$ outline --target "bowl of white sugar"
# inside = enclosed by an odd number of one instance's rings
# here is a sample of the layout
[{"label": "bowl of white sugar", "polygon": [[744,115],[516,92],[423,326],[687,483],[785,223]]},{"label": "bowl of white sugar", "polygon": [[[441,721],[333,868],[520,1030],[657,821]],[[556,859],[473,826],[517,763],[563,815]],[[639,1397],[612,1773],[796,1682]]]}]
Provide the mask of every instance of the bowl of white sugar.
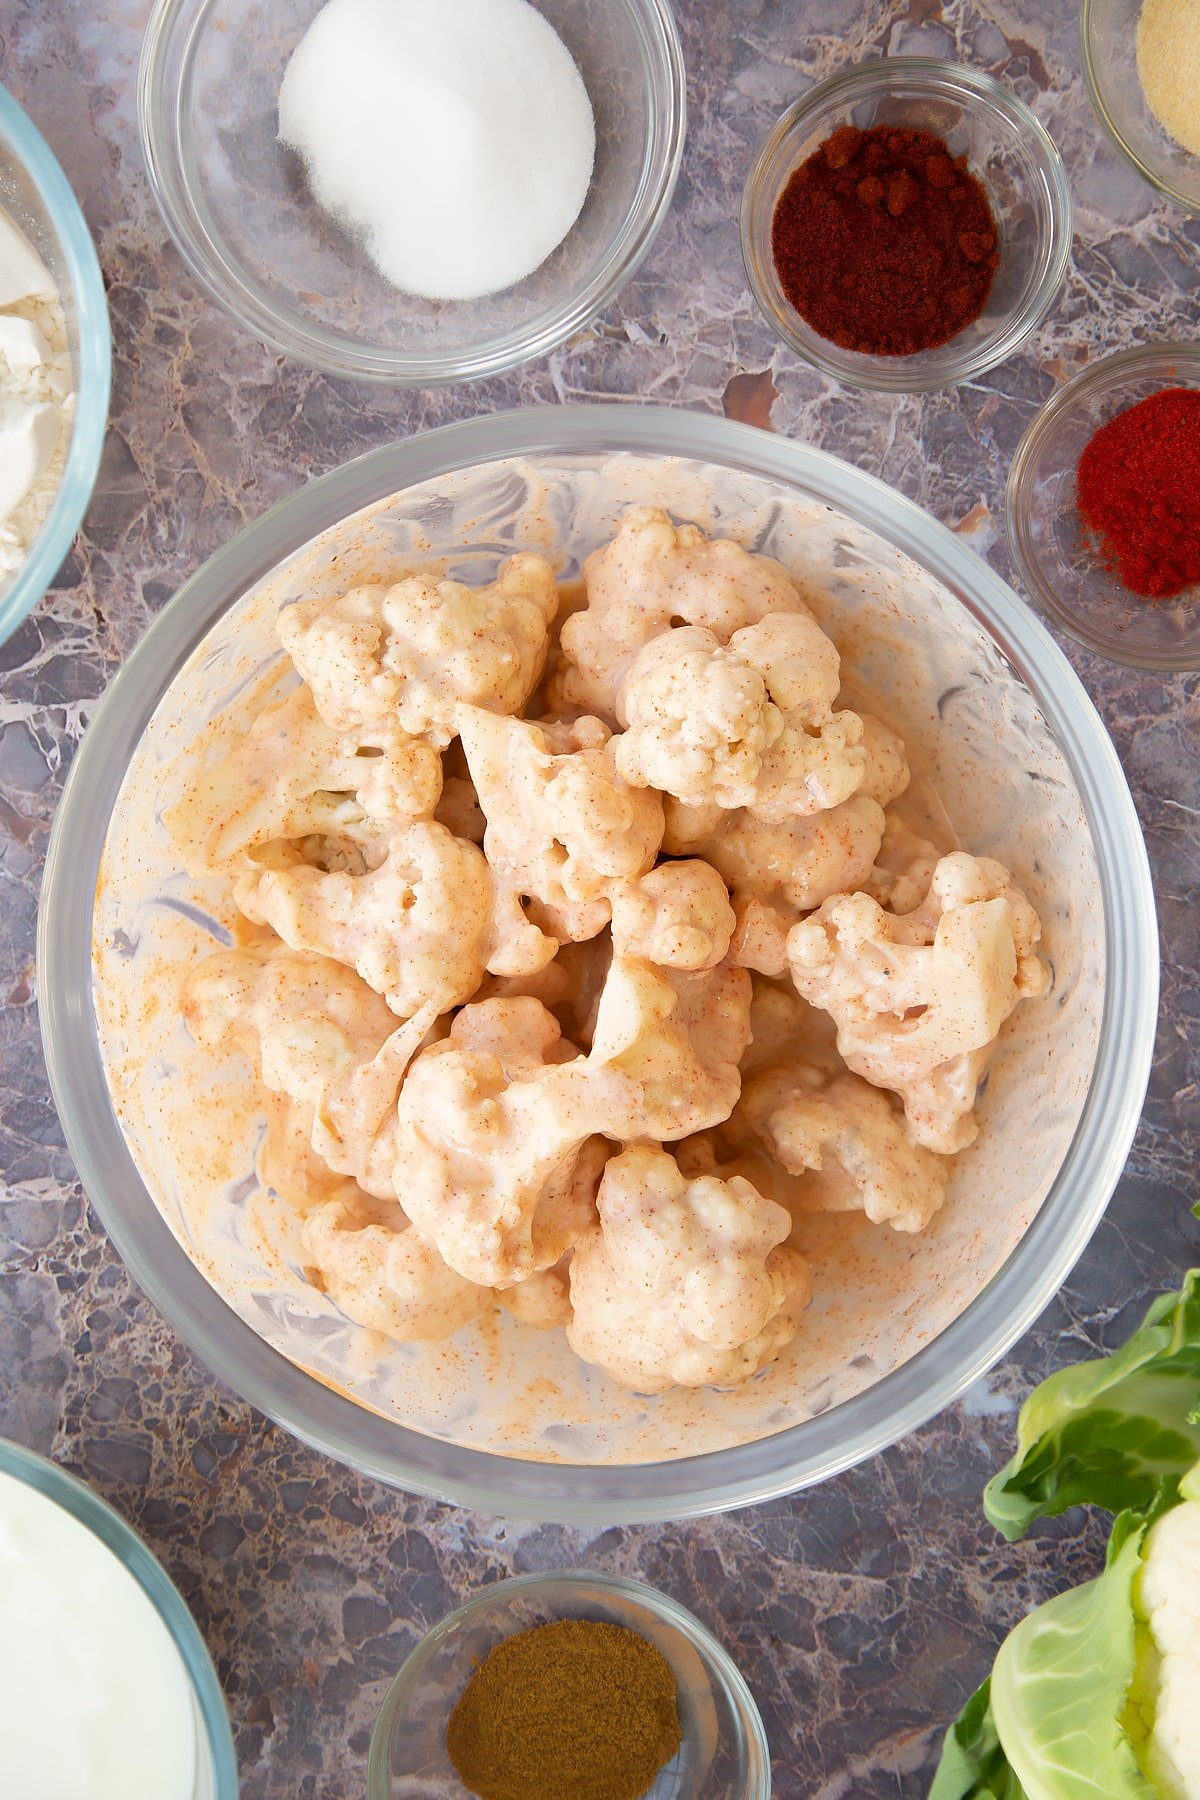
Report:
[{"label": "bowl of white sugar", "polygon": [[55,1465],[16,1444],[0,1439],[0,1794],[16,1797],[54,1796],[54,1800],[237,1800],[237,1773],[231,1733],[220,1687],[202,1638],[179,1592],[130,1527],[91,1490]]},{"label": "bowl of white sugar", "polygon": [[682,50],[668,0],[230,0],[156,0],[146,31],[139,73],[139,120],[157,204],[180,251],[216,299],[258,338],[328,374],[400,385],[429,386],[491,375],[551,352],[601,312],[641,263],[671,201],[686,128]]},{"label": "bowl of white sugar", "polygon": [[70,184],[43,138],[11,95],[0,87],[0,644],[15,630],[54,581],[77,533],[96,481],[107,418],[110,382],[111,337],[102,277],[88,228]]}]

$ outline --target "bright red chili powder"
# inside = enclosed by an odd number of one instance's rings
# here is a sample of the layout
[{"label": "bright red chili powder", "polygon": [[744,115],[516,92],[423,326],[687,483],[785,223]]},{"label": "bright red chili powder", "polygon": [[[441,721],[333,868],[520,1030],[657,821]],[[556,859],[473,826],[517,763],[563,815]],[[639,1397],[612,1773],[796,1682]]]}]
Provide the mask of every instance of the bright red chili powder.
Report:
[{"label": "bright red chili powder", "polygon": [[1084,524],[1096,541],[1108,567],[1132,593],[1151,599],[1167,598],[1200,581],[1200,390],[1168,387],[1117,414],[1094,434],[1081,456],[1077,473],[1077,506]]}]

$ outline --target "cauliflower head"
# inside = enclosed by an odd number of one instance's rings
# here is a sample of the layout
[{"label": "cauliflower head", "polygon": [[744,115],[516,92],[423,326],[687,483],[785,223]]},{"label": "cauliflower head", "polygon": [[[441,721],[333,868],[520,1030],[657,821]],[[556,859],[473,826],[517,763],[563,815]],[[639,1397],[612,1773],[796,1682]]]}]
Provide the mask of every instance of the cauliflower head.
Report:
[{"label": "cauliflower head", "polygon": [[410,1219],[436,1247],[446,1264],[471,1282],[504,1288],[556,1263],[587,1227],[604,1153],[587,1099],[585,1064],[545,1007],[531,997],[485,1000],[461,1009],[447,1039],[421,1052],[412,1063],[399,1096],[395,1185]]},{"label": "cauliflower head", "polygon": [[238,884],[238,904],[250,920],[270,926],[290,949],[323,955],[352,966],[373,991],[383,995],[392,1011],[408,1018],[435,1002],[438,1013],[471,997],[483,974],[486,943],[491,926],[493,889],[485,857],[474,845],[454,837],[443,825],[427,820],[404,827],[389,839],[380,865],[360,874],[309,867],[269,868]]},{"label": "cauliflower head", "polygon": [[838,1049],[850,1070],[902,1097],[912,1138],[932,1150],[950,1154],[972,1141],[977,1129],[972,1113],[977,1086],[1001,1026],[1023,996],[1044,992],[1048,975],[1035,950],[1041,933],[1036,913],[1000,863],[957,852],[938,861],[927,898],[915,911],[899,917],[888,913],[866,894],[846,894],[826,901],[814,915],[794,926],[787,940],[792,977],[801,996],[830,1013],[838,1027]]},{"label": "cauliflower head", "polygon": [[479,589],[427,575],[411,575],[392,586],[366,585],[333,600],[300,601],[280,612],[277,629],[281,642],[312,691],[320,717],[337,730],[394,718],[405,731],[441,748],[457,733],[457,710],[463,703],[515,714],[522,708],[540,677],[558,604],[558,590],[550,566],[538,555],[523,553],[507,559],[494,582]]},{"label": "cauliflower head", "polygon": [[639,652],[617,688],[617,713],[627,728],[614,747],[618,767],[629,782],[666,791],[692,807],[714,802],[722,808],[746,807],[770,821],[825,810],[848,798],[862,783],[866,766],[859,715],[833,710],[841,679],[837,649],[807,613],[774,614],[732,635],[726,647],[703,626],[663,631]]},{"label": "cauliflower head", "polygon": [[1135,1609],[1151,1647],[1153,1713],[1149,1720],[1140,1760],[1162,1800],[1200,1800],[1200,1591],[1200,1498],[1186,1499],[1156,1521],[1148,1531],[1134,1593]]},{"label": "cauliflower head", "polygon": [[433,1246],[410,1226],[405,1229],[397,1208],[398,1228],[379,1223],[362,1223],[344,1200],[331,1200],[310,1213],[301,1229],[303,1250],[326,1292],[348,1319],[399,1342],[445,1339],[480,1315],[492,1302],[490,1291],[465,1280],[447,1267]]},{"label": "cauliflower head", "polygon": [[560,638],[561,662],[549,685],[550,704],[556,713],[588,712],[617,723],[617,684],[623,668],[652,639],[677,623],[705,627],[723,644],[740,628],[754,624],[769,613],[805,611],[795,586],[780,563],[747,551],[730,539],[711,539],[694,525],[674,526],[666,512],[654,507],[629,508],[615,538],[587,558],[584,570],[588,606],[565,621]]},{"label": "cauliflower head", "polygon": [[603,1368],[619,1383],[640,1393],[658,1393],[674,1386],[732,1385],[747,1379],[776,1358],[795,1333],[811,1290],[807,1267],[797,1253],[784,1245],[792,1224],[788,1214],[742,1178],[685,1177],[672,1157],[659,1148],[628,1148],[607,1164],[597,1197],[598,1221],[577,1245],[570,1266],[572,1318],[566,1330],[571,1347],[585,1361]]},{"label": "cauliflower head", "polygon": [[797,1192],[803,1210],[822,1212],[863,1211],[872,1223],[891,1225],[897,1232],[920,1232],[944,1203],[950,1172],[947,1161],[909,1139],[900,1109],[888,1094],[851,1073],[832,1078],[804,1062],[762,1071],[745,1085],[739,1113],[754,1129],[770,1152],[790,1174],[805,1177]]}]

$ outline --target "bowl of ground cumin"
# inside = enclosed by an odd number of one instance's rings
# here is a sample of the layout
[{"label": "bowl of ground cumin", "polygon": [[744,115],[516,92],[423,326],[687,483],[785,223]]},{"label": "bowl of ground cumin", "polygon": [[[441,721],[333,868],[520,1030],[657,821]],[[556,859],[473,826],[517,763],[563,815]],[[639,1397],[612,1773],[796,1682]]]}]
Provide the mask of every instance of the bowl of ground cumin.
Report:
[{"label": "bowl of ground cumin", "polygon": [[919,393],[962,383],[1010,357],[1053,307],[1069,264],[1073,212],[1065,169],[1052,139],[1028,108],[992,78],[967,67],[929,59],[892,58],[861,63],[818,85],[787,109],[764,141],[745,184],[741,216],[742,252],[749,284],[768,322],[798,355],[839,380],[861,388]]},{"label": "bowl of ground cumin", "polygon": [[400,1669],[388,1691],[371,1739],[366,1800],[644,1800],[770,1800],[770,1752],[752,1693],[727,1653],[699,1621],[667,1596],[636,1581],[582,1570],[525,1575],[486,1587],[428,1632]]}]

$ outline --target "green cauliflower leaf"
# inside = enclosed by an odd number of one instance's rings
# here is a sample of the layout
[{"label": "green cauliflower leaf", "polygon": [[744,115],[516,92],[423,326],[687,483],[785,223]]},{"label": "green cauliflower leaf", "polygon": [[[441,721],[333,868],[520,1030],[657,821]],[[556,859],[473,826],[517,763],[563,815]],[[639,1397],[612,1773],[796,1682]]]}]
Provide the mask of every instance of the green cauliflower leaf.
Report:
[{"label": "green cauliflower leaf", "polygon": [[928,1800],[1028,1800],[1001,1747],[991,1708],[989,1679],[976,1691],[946,1735],[939,1764]]},{"label": "green cauliflower leaf", "polygon": [[1163,1296],[1151,1306],[1142,1327],[1115,1353],[1059,1371],[1038,1386],[1020,1410],[1017,1453],[984,1490],[984,1509],[990,1521],[1010,1540],[1020,1537],[1037,1517],[1055,1515],[1078,1503],[1092,1503],[1114,1512],[1151,1506],[1162,1481],[1178,1480],[1200,1456],[1200,1269],[1188,1273],[1180,1293]]}]

